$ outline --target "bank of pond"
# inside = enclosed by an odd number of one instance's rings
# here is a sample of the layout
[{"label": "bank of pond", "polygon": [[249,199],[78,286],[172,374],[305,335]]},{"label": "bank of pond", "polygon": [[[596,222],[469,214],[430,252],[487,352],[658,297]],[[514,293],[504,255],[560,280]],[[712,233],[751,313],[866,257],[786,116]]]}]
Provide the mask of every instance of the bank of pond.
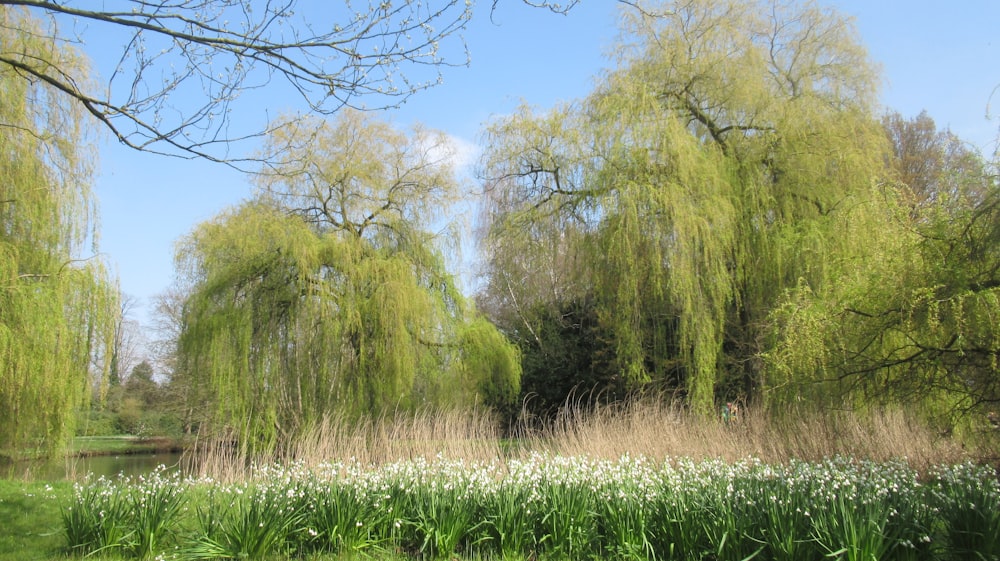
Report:
[{"label": "bank of pond", "polygon": [[121,475],[138,476],[151,472],[161,465],[178,466],[184,451],[184,442],[166,437],[145,438],[130,436],[76,437],[66,454],[52,458],[42,458],[22,457],[15,459],[0,456],[0,478],[43,481],[74,480],[87,474],[110,477]]},{"label": "bank of pond", "polygon": [[238,482],[188,477],[164,467],[142,476],[89,477],[76,484],[60,508],[62,549],[81,556],[96,553],[131,558],[221,559],[283,559],[368,554],[435,559],[706,559],[729,560],[764,559],[996,559],[1000,554],[1000,484],[993,468],[969,462],[917,472],[904,462],[868,462],[841,457],[819,462],[791,461],[778,466],[751,459],[739,462],[679,460],[660,461],[625,456],[614,461],[534,454],[525,458],[486,462],[421,458],[376,466],[342,462],[316,465],[259,465]]}]

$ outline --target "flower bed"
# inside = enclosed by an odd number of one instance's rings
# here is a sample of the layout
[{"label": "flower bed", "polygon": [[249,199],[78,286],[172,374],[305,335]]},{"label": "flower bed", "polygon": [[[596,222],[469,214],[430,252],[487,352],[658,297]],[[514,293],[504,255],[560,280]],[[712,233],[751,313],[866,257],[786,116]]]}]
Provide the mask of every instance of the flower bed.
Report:
[{"label": "flower bed", "polygon": [[1000,489],[994,470],[969,463],[938,468],[922,479],[903,462],[873,463],[840,458],[818,463],[794,462],[779,466],[749,460],[736,463],[678,460],[661,464],[629,456],[616,461],[534,455],[522,460],[477,464],[442,459],[409,461],[373,467],[340,463],[307,468],[303,466],[262,466],[244,483],[224,484],[204,479],[188,479],[160,470],[146,478],[98,479],[78,484],[74,500],[63,510],[69,549],[79,553],[118,551],[123,556],[200,559],[379,550],[424,557],[552,558],[681,559],[881,559],[996,558],[1000,553]]}]

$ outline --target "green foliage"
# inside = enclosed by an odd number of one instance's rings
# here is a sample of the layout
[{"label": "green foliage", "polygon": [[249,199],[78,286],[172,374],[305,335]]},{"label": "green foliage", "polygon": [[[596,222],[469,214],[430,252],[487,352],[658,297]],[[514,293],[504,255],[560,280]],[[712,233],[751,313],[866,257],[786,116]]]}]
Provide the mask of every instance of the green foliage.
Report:
[{"label": "green foliage", "polygon": [[182,555],[189,559],[259,559],[286,552],[291,533],[301,531],[301,525],[306,516],[305,510],[296,507],[300,506],[298,489],[294,483],[277,481],[270,484],[254,485],[224,489],[219,493],[211,493],[209,502],[199,510],[200,532],[194,544],[184,549]]},{"label": "green foliage", "polygon": [[516,350],[461,297],[431,236],[420,230],[427,208],[445,201],[456,188],[446,160],[439,160],[427,143],[434,139],[419,131],[412,138],[367,117],[349,111],[335,123],[297,121],[282,128],[270,147],[288,158],[263,175],[259,197],[201,225],[182,245],[179,259],[191,282],[178,349],[182,376],[207,388],[217,414],[217,424],[237,432],[252,449],[270,450],[333,414],[350,418],[438,406],[509,403],[517,393],[520,369]]},{"label": "green foliage", "polygon": [[[876,75],[848,20],[813,3],[703,1],[662,2],[623,12],[624,34],[617,66],[584,101],[540,113],[524,108],[490,126],[483,168],[489,196],[483,246],[491,261],[481,306],[522,347],[525,392],[540,387],[566,395],[565,384],[593,383],[588,371],[603,364],[627,389],[681,390],[692,410],[709,416],[716,398],[746,400],[779,410],[803,401],[822,407],[861,407],[905,403],[953,428],[968,411],[996,413],[1000,336],[997,331],[1000,218],[996,179],[983,159],[923,114],[911,122],[894,115],[880,121],[873,115]],[[592,301],[595,343],[577,347],[577,332],[557,327],[574,315],[567,302]],[[557,363],[584,365],[590,364],[566,378]]]},{"label": "green foliage", "polygon": [[153,379],[153,367],[146,361],[142,361],[133,368],[125,385],[125,394],[130,397],[138,400],[147,406],[151,406],[159,401],[158,388],[157,384]]},{"label": "green foliage", "polygon": [[625,385],[618,374],[611,334],[601,325],[593,301],[578,300],[559,304],[555,310],[541,304],[529,312],[534,316],[534,337],[526,337],[519,341],[523,355],[522,361],[523,369],[521,384],[523,406],[536,415],[549,419],[563,406],[576,401],[612,401],[624,398]]},{"label": "green foliage", "polygon": [[107,409],[91,407],[78,412],[75,424],[77,437],[96,437],[111,436],[119,434],[117,426],[117,415]]},{"label": "green foliage", "polygon": [[458,345],[465,372],[461,374],[464,379],[472,380],[476,384],[474,390],[486,404],[498,409],[508,408],[515,403],[520,390],[521,374],[520,354],[516,346],[512,345],[486,318],[477,315],[474,319],[469,320],[460,328]]},{"label": "green foliage", "polygon": [[26,559],[65,559],[66,536],[62,531],[61,510],[73,494],[72,483],[64,481],[53,482],[0,479],[0,561],[22,561]]},{"label": "green foliage", "polygon": [[[88,122],[80,106],[67,106],[53,99],[54,92],[42,82],[26,80],[7,64],[0,71],[0,291],[0,455],[26,452],[54,453],[72,436],[75,410],[88,398],[92,359],[98,359],[95,375],[108,367],[102,358],[111,347],[112,321],[117,304],[116,290],[99,259],[80,260],[84,243],[95,236],[91,228],[94,210],[89,188],[94,158],[88,146]],[[43,75],[56,67],[78,81],[86,81],[87,66],[73,48],[48,38],[48,30],[23,9],[3,5],[0,9],[0,51],[19,62],[38,69]]]},{"label": "green foliage", "polygon": [[[625,37],[618,65],[586,100],[538,115],[526,108],[490,126],[483,168],[490,197],[485,245],[490,257],[489,310],[509,329],[525,329],[537,340],[538,317],[524,313],[539,303],[553,309],[581,294],[592,293],[602,327],[612,338],[617,371],[630,388],[679,385],[693,410],[709,416],[721,387],[751,397],[771,385],[757,356],[766,349],[768,314],[785,292],[801,284],[820,290],[833,281],[844,252],[854,256],[856,237],[843,237],[845,220],[855,206],[880,198],[872,180],[884,168],[887,140],[872,113],[876,76],[847,19],[811,4],[702,0],[682,3],[663,2],[623,12]],[[589,272],[571,275],[566,268],[577,264]]]},{"label": "green foliage", "polygon": [[546,485],[542,500],[538,506],[543,510],[539,526],[542,537],[538,540],[542,547],[557,557],[570,559],[578,557],[594,547],[594,541],[597,536],[597,522],[594,512],[594,496],[586,492],[581,484],[574,482],[554,481]]},{"label": "green foliage", "polygon": [[945,532],[950,548],[958,558],[1000,559],[1000,488],[994,470],[966,463],[953,466],[941,466],[936,476],[939,482],[934,491],[945,522]]},{"label": "green foliage", "polygon": [[173,533],[177,532],[178,518],[187,499],[186,489],[177,473],[168,474],[162,466],[158,470],[135,481],[127,477],[111,480],[101,478],[76,485],[74,499],[62,510],[62,518],[69,551],[78,555],[90,555],[102,553],[112,553],[128,557],[149,559],[164,549]]},{"label": "green foliage", "polygon": [[[64,515],[68,536],[99,543],[89,532],[77,533],[75,516],[90,521],[89,531],[110,535],[120,556],[153,556],[171,551],[182,559],[267,559],[363,551],[379,553],[392,550],[425,558],[481,557],[558,559],[599,558],[642,559],[881,559],[890,560],[996,558],[1000,493],[994,469],[970,464],[937,467],[923,478],[902,462],[873,463],[840,458],[823,461],[768,465],[752,459],[735,463],[678,459],[659,464],[644,459],[594,460],[577,457],[534,456],[522,460],[470,465],[457,460],[412,461],[374,467],[345,464],[256,468],[248,482],[224,484],[209,480],[193,481],[167,489],[157,480],[92,481],[80,489]],[[192,505],[191,515],[173,514],[180,503]],[[148,524],[135,508],[149,509]],[[70,548],[95,551],[71,540]],[[149,534],[157,540],[144,542],[136,536]]]},{"label": "green foliage", "polygon": [[538,549],[536,530],[540,517],[537,506],[532,502],[538,500],[530,488],[508,480],[501,483],[495,492],[487,493],[484,497],[482,506],[484,546],[498,554],[503,559],[511,559]]},{"label": "green foliage", "polygon": [[776,344],[765,356],[774,387],[786,396],[840,404],[863,400],[867,403],[907,402],[936,418],[944,428],[954,428],[968,412],[976,412],[975,422],[982,423],[999,395],[996,385],[1000,352],[1000,336],[995,319],[1000,312],[1000,265],[995,248],[1000,241],[1000,196],[995,179],[986,175],[985,164],[971,168],[965,159],[950,183],[966,187],[937,191],[925,185],[922,197],[915,203],[908,185],[888,184],[881,188],[882,197],[853,207],[841,225],[856,232],[853,252],[841,251],[839,260],[831,266],[837,278],[820,291],[802,283],[788,294],[771,313]]},{"label": "green foliage", "polygon": [[116,434],[128,434],[139,435],[144,432],[143,416],[144,408],[144,404],[140,401],[134,398],[125,398],[120,405],[115,422]]},{"label": "green foliage", "polygon": [[330,483],[316,482],[317,489],[322,489],[315,504],[310,509],[307,522],[310,548],[338,553],[357,552],[368,550],[379,550],[387,541],[387,536],[380,535],[380,529],[388,527],[394,522],[391,511],[383,506],[384,497],[366,489],[343,483],[334,482]]},{"label": "green foliage", "polygon": [[440,486],[421,486],[411,492],[408,501],[412,506],[414,516],[410,524],[419,542],[419,551],[428,557],[436,559],[449,558],[455,555],[461,544],[474,534],[480,517],[477,498],[470,496],[470,489],[453,485],[446,481],[442,481]]},{"label": "green foliage", "polygon": [[929,512],[921,502],[923,498],[914,491],[919,487],[915,476],[899,466],[877,467],[863,464],[845,466],[843,472],[836,475],[845,483],[834,488],[818,489],[817,500],[825,503],[820,516],[813,516],[812,535],[816,546],[828,557],[850,560],[927,558],[927,544],[931,533]]}]

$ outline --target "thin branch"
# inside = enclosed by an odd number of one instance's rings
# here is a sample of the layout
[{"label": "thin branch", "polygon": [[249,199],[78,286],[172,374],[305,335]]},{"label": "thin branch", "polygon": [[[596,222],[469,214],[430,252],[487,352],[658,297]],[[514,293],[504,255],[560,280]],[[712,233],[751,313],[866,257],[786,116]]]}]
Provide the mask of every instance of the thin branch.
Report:
[{"label": "thin branch", "polygon": [[[33,61],[23,53],[3,53],[0,63],[32,77],[79,102],[124,145],[137,150],[187,158],[199,158],[232,164],[254,160],[229,156],[231,144],[268,134],[269,126],[243,134],[229,135],[230,125],[236,122],[230,107],[242,93],[270,84],[273,76],[280,76],[300,96],[312,113],[332,114],[347,106],[366,110],[395,106],[415,93],[439,83],[441,79],[413,82],[400,72],[405,65],[441,67],[467,65],[468,57],[454,64],[439,53],[439,42],[459,33],[471,18],[471,7],[460,0],[443,0],[434,9],[412,0],[395,4],[371,3],[368,10],[345,15],[343,25],[331,25],[328,31],[314,32],[305,16],[293,21],[297,0],[265,4],[262,13],[258,3],[209,0],[193,5],[163,1],[123,0],[117,7],[90,9],[52,0],[0,0],[0,6],[13,6],[99,24],[102,29],[130,30],[131,38],[126,42],[104,93],[87,92],[63,70],[46,61]],[[187,94],[190,87],[203,89],[196,107],[171,106],[180,99],[198,99]],[[244,25],[239,31],[229,30],[226,18],[236,12]],[[151,41],[163,42],[167,47],[155,54],[145,52]],[[360,99],[375,96],[386,104],[359,104]],[[128,84],[119,90],[113,87],[119,77]],[[126,61],[133,61],[135,68],[125,68]],[[157,70],[163,70],[163,77],[152,77]]]}]

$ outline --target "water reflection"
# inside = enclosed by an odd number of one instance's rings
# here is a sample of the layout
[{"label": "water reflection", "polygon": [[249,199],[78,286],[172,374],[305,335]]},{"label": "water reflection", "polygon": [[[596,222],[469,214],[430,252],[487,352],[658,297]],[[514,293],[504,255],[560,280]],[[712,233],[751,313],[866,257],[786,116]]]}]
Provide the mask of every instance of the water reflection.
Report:
[{"label": "water reflection", "polygon": [[134,477],[150,473],[161,464],[173,470],[179,469],[181,454],[177,452],[167,453],[109,455],[82,457],[73,457],[55,460],[39,461],[21,461],[4,464],[0,463],[0,477],[16,479],[43,480],[81,479],[89,473],[110,478],[116,477],[120,474],[127,476]]}]

